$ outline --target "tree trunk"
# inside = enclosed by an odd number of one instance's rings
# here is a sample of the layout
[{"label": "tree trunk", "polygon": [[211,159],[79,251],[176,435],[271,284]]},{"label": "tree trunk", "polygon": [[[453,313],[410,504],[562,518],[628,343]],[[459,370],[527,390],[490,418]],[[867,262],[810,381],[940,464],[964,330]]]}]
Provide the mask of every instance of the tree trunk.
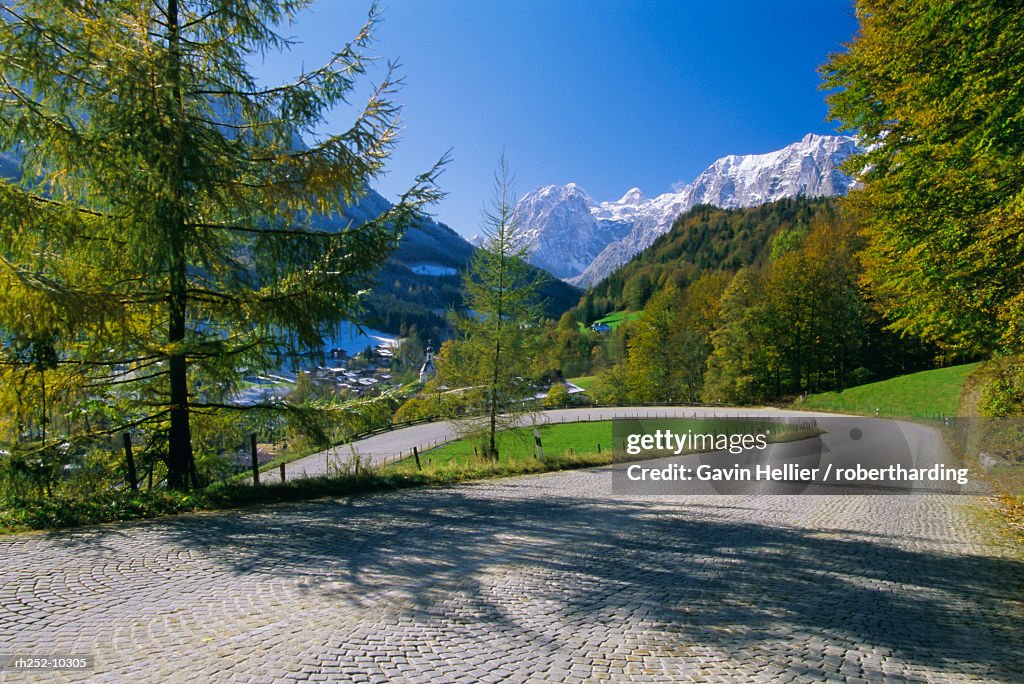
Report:
[{"label": "tree trunk", "polygon": [[488,455],[495,460],[497,460],[496,438],[496,423],[498,399],[497,394],[498,372],[498,362],[500,358],[500,340],[496,346],[494,372],[492,382],[492,388],[490,414],[489,439],[489,450]]},{"label": "tree trunk", "polygon": [[[187,262],[185,250],[184,220],[180,205],[184,189],[184,142],[179,124],[172,133],[175,137],[171,162],[172,184],[178,192],[166,219],[170,252],[169,275],[169,317],[168,340],[173,351],[169,356],[170,412],[170,425],[168,449],[168,487],[180,489],[188,488],[189,480],[195,485],[194,460],[191,440],[188,399],[187,360],[181,346],[185,339],[187,304]],[[169,0],[167,8],[171,79],[174,89],[175,106],[179,109],[173,113],[173,119],[180,122],[182,101],[180,74],[180,49],[178,0]]]},{"label": "tree trunk", "polygon": [[496,341],[493,367],[489,438],[490,457],[497,461],[498,455],[496,444],[496,422],[498,406],[499,372],[501,361],[501,336],[503,332],[503,305],[505,289],[505,252],[507,248],[507,238],[506,231],[507,227],[503,219],[499,235],[500,244],[496,319]]},{"label": "tree trunk", "polygon": [[44,449],[46,444],[46,422],[47,417],[46,396],[45,373],[45,369],[40,365],[40,374],[41,396],[42,407],[41,418],[41,431],[42,441]]},{"label": "tree trunk", "polygon": [[[187,365],[185,354],[180,352],[169,355],[170,406],[170,426],[168,450],[168,485],[173,488],[187,488],[189,475],[193,470],[193,455],[191,441],[188,400]],[[169,342],[173,345],[182,343],[185,338],[185,317],[187,301],[185,290],[185,276],[183,247],[180,232],[172,242],[175,248],[175,262],[172,266],[170,300]]]}]

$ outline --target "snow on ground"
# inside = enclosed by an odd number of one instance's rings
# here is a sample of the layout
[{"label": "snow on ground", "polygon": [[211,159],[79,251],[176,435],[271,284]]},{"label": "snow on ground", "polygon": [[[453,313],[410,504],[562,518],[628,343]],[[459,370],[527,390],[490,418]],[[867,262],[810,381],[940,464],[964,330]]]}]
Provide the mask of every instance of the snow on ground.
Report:
[{"label": "snow on ground", "polygon": [[383,345],[394,350],[398,345],[398,340],[395,335],[364,327],[362,333],[354,327],[345,327],[338,334],[324,341],[326,350],[341,349],[350,356],[360,353],[368,346],[375,347]]},{"label": "snow on ground", "polygon": [[412,272],[418,275],[437,276],[452,276],[457,274],[457,270],[451,267],[434,264],[418,264],[409,267]]}]

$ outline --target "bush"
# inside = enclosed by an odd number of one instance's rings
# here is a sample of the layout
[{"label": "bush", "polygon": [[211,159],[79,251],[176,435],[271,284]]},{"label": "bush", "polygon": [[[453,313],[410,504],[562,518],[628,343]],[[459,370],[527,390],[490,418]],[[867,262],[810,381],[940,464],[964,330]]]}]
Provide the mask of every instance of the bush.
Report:
[{"label": "bush", "polygon": [[850,374],[848,380],[849,386],[857,386],[867,384],[872,379],[872,372],[868,369],[862,366],[853,370]]},{"label": "bush", "polygon": [[1024,356],[1012,356],[993,359],[983,370],[981,376],[982,385],[980,394],[979,409],[982,415],[993,417],[1024,416]]},{"label": "bush", "polygon": [[556,382],[551,387],[542,402],[543,407],[555,407],[568,405],[571,401],[571,397],[565,384],[561,382]]},{"label": "bush", "polygon": [[454,411],[453,402],[440,397],[435,394],[425,394],[409,398],[394,414],[393,418],[394,422],[405,422],[417,420],[424,420],[437,419],[452,415]]},{"label": "bush", "polygon": [[961,415],[967,418],[959,423],[958,439],[969,454],[986,456],[1011,465],[1024,464],[1024,384],[1024,356],[1008,356],[995,358],[983,364],[965,383],[961,403]]},{"label": "bush", "polygon": [[592,384],[591,394],[595,403],[602,404],[617,404],[627,402],[629,386],[625,368],[625,364],[620,363],[601,371],[595,378]]}]

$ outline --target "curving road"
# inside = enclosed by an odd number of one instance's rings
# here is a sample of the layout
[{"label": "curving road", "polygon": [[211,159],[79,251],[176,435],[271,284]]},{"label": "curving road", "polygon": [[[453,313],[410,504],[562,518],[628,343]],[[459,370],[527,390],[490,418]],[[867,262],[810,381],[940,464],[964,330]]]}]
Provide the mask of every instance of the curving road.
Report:
[{"label": "curving road", "polygon": [[[709,682],[1024,682],[1022,596],[1024,567],[1019,548],[981,516],[984,501],[978,496],[926,493],[903,495],[627,495],[615,492],[611,467],[172,518],[140,523],[0,537],[0,654],[93,656],[92,669],[31,674],[0,669],[0,681],[181,682],[450,682],[704,681]],[[927,431],[907,436],[915,449],[932,448]]]},{"label": "curving road", "polygon": [[[457,427],[450,422],[443,421],[411,426],[371,436],[352,443],[332,448],[292,462],[287,465],[286,477],[306,476],[311,477],[326,474],[333,464],[344,464],[356,453],[363,460],[377,465],[393,461],[411,455],[414,446],[421,452],[430,448],[458,438]],[[527,417],[523,424],[569,423],[627,418],[670,417],[676,418],[719,416],[800,416],[809,414],[774,408],[741,409],[697,407],[601,407],[560,409],[538,412]],[[261,474],[261,480],[274,481],[279,477],[275,471]]]}]

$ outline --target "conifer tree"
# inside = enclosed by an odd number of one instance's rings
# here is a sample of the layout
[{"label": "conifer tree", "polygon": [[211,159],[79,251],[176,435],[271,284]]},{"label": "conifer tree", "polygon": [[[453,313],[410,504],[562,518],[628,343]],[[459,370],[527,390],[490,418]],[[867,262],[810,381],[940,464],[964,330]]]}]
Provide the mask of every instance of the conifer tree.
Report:
[{"label": "conifer tree", "polygon": [[463,281],[467,314],[456,319],[460,340],[448,346],[439,358],[438,377],[449,387],[458,388],[469,415],[459,421],[464,435],[483,439],[485,455],[498,459],[496,433],[515,425],[530,410],[526,400],[536,391],[530,380],[530,368],[540,340],[542,309],[538,300],[541,283],[537,271],[527,264],[528,242],[514,215],[515,200],[512,185],[512,174],[506,158],[502,156],[495,174],[493,207],[486,214],[483,244],[476,252]]},{"label": "conifer tree", "polygon": [[319,135],[326,112],[346,103],[371,60],[369,45],[379,16],[375,7],[360,32],[319,67],[284,85],[264,86],[249,72],[248,59],[290,47],[281,30],[308,4],[308,0],[23,0],[0,7],[0,147],[18,159],[20,178],[0,181],[0,328],[11,338],[57,340],[58,374],[75,378],[85,398],[119,397],[125,410],[108,432],[133,424],[166,436],[167,484],[181,488],[195,478],[191,418],[239,410],[223,399],[237,385],[240,372],[276,367],[282,354],[320,349],[324,335],[356,315],[370,273],[386,257],[421,205],[437,198],[433,170],[421,176],[385,215],[337,231],[324,227],[364,194],[370,182],[381,173],[396,140],[398,109],[392,99],[397,84],[391,69],[343,133]]}]

